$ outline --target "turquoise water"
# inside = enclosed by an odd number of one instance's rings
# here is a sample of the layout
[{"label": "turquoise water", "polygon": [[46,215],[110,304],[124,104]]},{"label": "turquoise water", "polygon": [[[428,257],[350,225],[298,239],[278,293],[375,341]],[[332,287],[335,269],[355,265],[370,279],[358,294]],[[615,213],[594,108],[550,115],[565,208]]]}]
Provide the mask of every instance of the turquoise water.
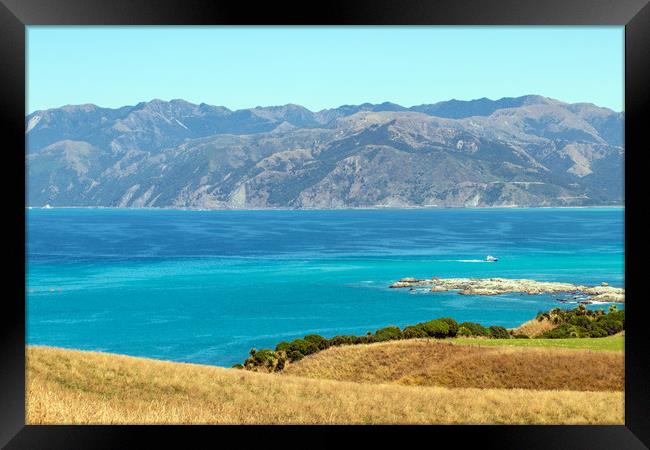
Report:
[{"label": "turquoise water", "polygon": [[[615,286],[624,286],[624,209],[434,209],[314,211],[202,211],[83,209],[27,210],[27,343],[104,351],[179,361],[229,366],[244,359],[250,348],[272,347],[278,342],[317,332],[327,337],[339,334],[361,334],[391,324],[402,326],[442,316],[510,327],[532,318],[539,311],[562,305],[551,295],[462,296],[455,293],[410,293],[406,290],[387,289],[390,283],[402,277],[509,277],[591,284],[606,281]],[[489,254],[499,257],[498,263],[471,262]]]}]

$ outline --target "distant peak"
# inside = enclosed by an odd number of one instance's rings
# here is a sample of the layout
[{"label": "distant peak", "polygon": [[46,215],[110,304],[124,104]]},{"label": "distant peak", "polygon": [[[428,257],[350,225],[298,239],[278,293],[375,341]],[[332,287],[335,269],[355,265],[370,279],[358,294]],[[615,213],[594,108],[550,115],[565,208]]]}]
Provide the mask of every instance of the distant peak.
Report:
[{"label": "distant peak", "polygon": [[560,104],[565,103],[558,100],[543,96],[539,95],[524,95],[526,96],[517,97],[525,104]]},{"label": "distant peak", "polygon": [[403,110],[437,112],[451,108],[461,108],[466,107],[484,109],[477,115],[484,115],[486,111],[530,105],[544,105],[573,106],[582,105],[603,108],[592,103],[584,102],[570,103],[536,94],[528,94],[516,97],[502,97],[494,100],[486,97],[464,100],[454,98],[433,103],[427,103],[406,107],[390,101],[379,103],[364,102],[359,104],[344,104],[337,107],[326,108],[319,111],[313,111],[297,103],[288,103],[284,105],[258,105],[254,107],[232,110],[225,106],[217,106],[203,102],[196,104],[180,98],[176,98],[168,101],[158,98],[140,102],[132,106],[128,105],[116,108],[106,108],[90,103],[75,105],[71,104],[60,107],[33,111],[30,115],[43,112],[53,112],[60,111],[69,112],[101,110],[115,110],[126,109],[133,110],[172,105],[176,107],[197,107],[201,109],[218,109],[224,111],[252,111],[256,110],[275,111],[281,110],[298,111],[308,111],[314,113],[332,111],[360,111],[364,110],[381,111],[399,111]]},{"label": "distant peak", "polygon": [[170,103],[174,104],[178,104],[192,106],[197,106],[193,103],[185,100],[183,99],[177,98],[171,100]]},{"label": "distant peak", "polygon": [[154,105],[167,103],[167,102],[163,100],[158,98],[155,98],[147,102],[144,102],[145,105]]},{"label": "distant peak", "polygon": [[[100,108],[96,105],[91,103],[87,103],[85,104],[71,105],[71,104],[63,106],[60,109],[67,112],[73,112],[78,111],[87,112],[95,110]],[[58,109],[60,108],[53,108],[49,110]]]},{"label": "distant peak", "polygon": [[155,98],[149,101],[140,103],[137,105],[150,106],[175,105],[184,105],[197,106],[183,99],[178,98],[167,101],[159,98]]}]

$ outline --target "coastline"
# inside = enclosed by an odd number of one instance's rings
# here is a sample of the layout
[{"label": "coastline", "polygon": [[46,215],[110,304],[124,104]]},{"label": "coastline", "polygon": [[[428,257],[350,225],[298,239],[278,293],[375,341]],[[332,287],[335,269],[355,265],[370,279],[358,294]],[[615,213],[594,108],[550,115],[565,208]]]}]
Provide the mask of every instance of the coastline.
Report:
[{"label": "coastline", "polygon": [[[36,348],[79,352],[86,353],[94,353],[109,356],[119,356],[138,359],[191,366],[208,367],[216,367],[222,369],[226,369],[241,370],[228,365],[221,366],[217,364],[213,364],[195,361],[184,361],[176,359],[155,358],[150,356],[143,356],[126,353],[119,353],[110,351],[102,350],[87,349],[75,347],[69,347],[58,345],[36,344],[31,344],[25,343],[25,350]],[[560,350],[581,352],[579,351],[593,351],[616,352],[620,350],[603,349],[599,350],[568,347],[561,344],[572,339],[552,339],[559,345],[555,346],[550,346],[545,344],[551,339],[527,339],[526,344],[540,342],[540,346],[532,345],[521,345],[521,347],[542,349],[551,347]],[[459,338],[444,339],[448,343],[452,345],[496,346],[496,340],[477,338]],[[599,339],[610,339],[619,336],[608,336],[601,338],[576,338],[586,342],[590,340]],[[503,347],[520,347],[517,345],[512,345],[512,342],[507,342]],[[433,341],[443,341],[443,339],[430,338]],[[377,342],[364,345],[374,345],[380,343]]]},{"label": "coastline", "polygon": [[[220,365],[202,362],[187,361],[176,359],[169,359],[138,355],[127,353],[121,353],[99,349],[86,349],[82,348],[57,345],[35,344],[25,343],[25,349],[37,348],[78,352],[99,354],[109,356],[116,356],[141,359],[143,360],[176,364],[192,366],[211,367],[225,369],[232,369],[231,365]],[[526,341],[526,345],[520,345],[524,348],[536,348],[541,349],[548,348],[552,348],[564,351],[573,351],[577,352],[586,351],[593,351],[616,352],[623,350],[580,348],[582,347],[569,347],[565,345],[565,341],[574,341],[579,340],[586,343],[595,340],[607,340],[621,337],[624,342],[625,336],[611,336],[600,338],[530,339]],[[434,342],[443,342],[454,345],[495,346],[499,345],[505,347],[519,347],[512,342],[478,338],[465,338],[460,337],[443,339],[429,338]],[[558,345],[554,346],[547,345],[551,340]],[[365,345],[375,345],[379,342]],[[413,341],[408,339],[401,342]],[[354,344],[350,347],[356,347]],[[533,345],[539,343],[539,345]]]},{"label": "coastline", "polygon": [[[541,337],[538,333],[529,334],[529,338],[496,339],[478,335],[466,336],[459,335],[452,337],[439,338],[431,337],[424,339],[434,342],[458,345],[513,347],[536,348],[541,349],[548,348],[575,351],[608,351],[619,352],[624,351],[625,331],[604,337],[547,338]],[[104,348],[82,348],[64,345],[54,345],[25,342],[25,349],[36,348],[94,353],[110,356],[120,356],[160,362],[189,365],[224,368],[229,369],[234,367],[230,365],[221,365],[207,362],[191,361],[180,358],[173,359],[148,356],[140,354],[110,351]],[[508,329],[510,332],[517,333],[536,321],[535,317]],[[380,344],[386,341],[379,340],[361,344],[353,344],[341,345],[345,347],[356,347],[360,345],[369,345]],[[419,338],[402,338],[396,342],[416,342]],[[606,345],[601,347],[601,343]]]},{"label": "coastline", "polygon": [[185,207],[173,207],[169,206],[161,207],[128,207],[106,206],[50,206],[48,209],[43,206],[25,206],[26,210],[72,209],[128,210],[138,211],[142,210],[163,211],[277,211],[363,211],[386,210],[538,210],[561,209],[571,210],[582,209],[588,210],[589,209],[625,209],[625,204],[621,205],[600,205],[578,206],[478,206],[474,207],[456,206],[402,206],[398,207],[380,206],[347,207],[341,208],[300,208],[278,207],[252,208],[207,208]]}]

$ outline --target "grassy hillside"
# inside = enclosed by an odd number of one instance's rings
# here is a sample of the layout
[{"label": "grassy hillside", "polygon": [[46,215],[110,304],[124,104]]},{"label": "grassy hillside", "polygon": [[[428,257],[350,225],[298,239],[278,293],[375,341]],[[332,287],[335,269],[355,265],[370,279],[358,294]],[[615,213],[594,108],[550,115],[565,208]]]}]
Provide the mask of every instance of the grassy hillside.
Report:
[{"label": "grassy hillside", "polygon": [[447,342],[427,339],[414,339],[352,346],[332,347],[288,366],[282,373],[286,375],[366,383],[391,383],[404,385],[441,386],[452,388],[490,388],[589,391],[622,391],[624,387],[624,354],[615,352],[595,352],[558,349],[497,347],[456,345]]},{"label": "grassy hillside", "polygon": [[[616,341],[589,341],[593,339],[625,334],[625,311],[619,311],[612,305],[607,313],[603,310],[589,310],[581,303],[577,308],[569,310],[554,308],[547,312],[540,312],[537,317],[523,324],[519,328],[508,330],[501,326],[494,325],[487,327],[479,323],[467,322],[459,323],[452,318],[439,318],[402,328],[392,325],[387,326],[362,336],[340,335],[328,338],[315,334],[310,334],[290,342],[284,341],[277,343],[274,349],[251,349],[248,358],[235,366],[255,371],[272,372],[282,371],[287,363],[296,363],[306,356],[312,355],[331,347],[423,338],[445,339],[450,338],[472,338],[502,340],[506,341],[531,338],[540,339],[539,344],[531,343],[514,344],[513,346],[586,348],[602,346],[607,350],[610,343],[615,349]],[[460,341],[456,343],[477,343],[482,341]],[[574,338],[586,338],[586,342],[577,342]],[[566,344],[562,343],[562,339],[571,339]]]},{"label": "grassy hillside", "polygon": [[[510,423],[623,424],[623,392],[546,391],[517,389],[489,389],[369,384],[297,377],[289,374],[265,374],[232,369],[158,361],[117,355],[30,346],[27,351],[27,423],[79,423],[83,424],[116,423],[442,423]],[[300,364],[308,364],[310,356]],[[355,351],[366,346],[354,346]]]},{"label": "grassy hillside", "polygon": [[580,349],[595,351],[608,351],[623,352],[624,348],[624,335],[615,335],[602,338],[576,338],[554,339],[543,339],[539,338],[533,339],[517,339],[501,340],[489,339],[467,338],[458,338],[448,341],[455,343],[466,345],[493,346],[534,347],[557,348]]},{"label": "grassy hillside", "polygon": [[513,334],[521,334],[526,335],[530,337],[536,337],[547,331],[548,331],[557,327],[557,324],[555,324],[550,320],[546,319],[538,320],[535,318],[528,321],[513,329]]}]

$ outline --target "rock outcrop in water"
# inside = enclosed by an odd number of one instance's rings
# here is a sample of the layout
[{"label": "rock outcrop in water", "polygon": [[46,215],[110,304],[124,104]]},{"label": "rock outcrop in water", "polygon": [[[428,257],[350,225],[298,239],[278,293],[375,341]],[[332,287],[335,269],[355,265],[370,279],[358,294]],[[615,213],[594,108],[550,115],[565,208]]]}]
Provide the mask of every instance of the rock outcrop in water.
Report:
[{"label": "rock outcrop in water", "polygon": [[592,301],[615,302],[624,302],[625,295],[624,288],[613,287],[604,282],[599,286],[588,286],[557,282],[543,282],[525,279],[489,278],[443,278],[433,277],[429,279],[419,279],[411,277],[406,277],[390,285],[389,288],[428,288],[430,292],[458,291],[463,295],[497,295],[509,293],[522,293],[530,295],[542,294],[569,293],[587,295]]}]

